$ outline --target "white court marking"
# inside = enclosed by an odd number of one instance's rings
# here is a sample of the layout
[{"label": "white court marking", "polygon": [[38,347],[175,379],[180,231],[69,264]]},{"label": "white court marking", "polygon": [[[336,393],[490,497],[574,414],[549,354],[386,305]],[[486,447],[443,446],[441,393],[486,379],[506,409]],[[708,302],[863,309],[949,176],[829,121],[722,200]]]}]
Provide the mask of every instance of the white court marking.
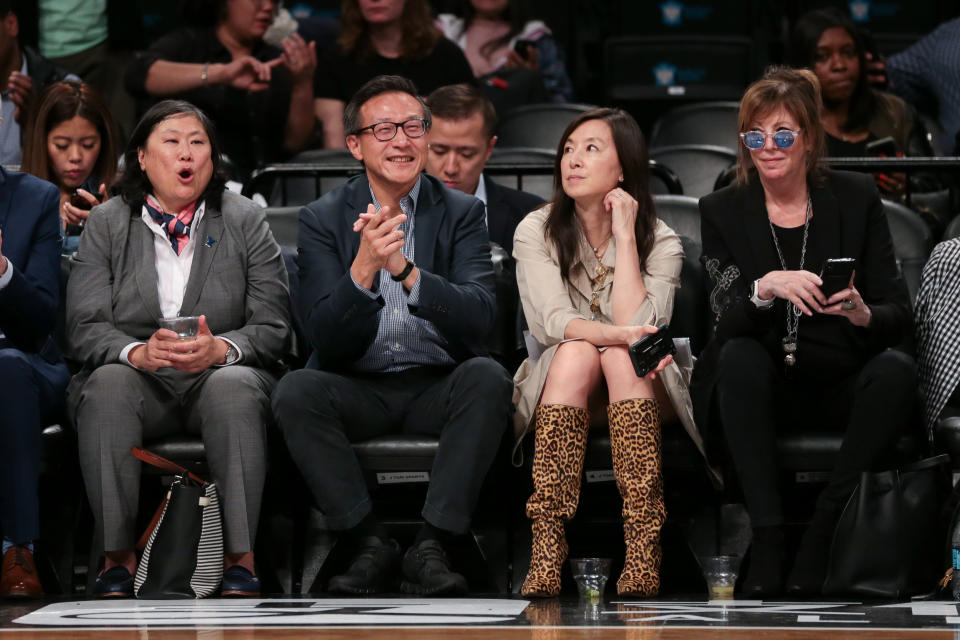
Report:
[{"label": "white court marking", "polygon": [[510,622],[522,613],[529,602],[522,600],[492,599],[369,599],[248,599],[74,601],[50,604],[14,620],[18,624],[52,627],[111,627],[224,626],[241,625],[245,626],[412,625],[477,625]]}]

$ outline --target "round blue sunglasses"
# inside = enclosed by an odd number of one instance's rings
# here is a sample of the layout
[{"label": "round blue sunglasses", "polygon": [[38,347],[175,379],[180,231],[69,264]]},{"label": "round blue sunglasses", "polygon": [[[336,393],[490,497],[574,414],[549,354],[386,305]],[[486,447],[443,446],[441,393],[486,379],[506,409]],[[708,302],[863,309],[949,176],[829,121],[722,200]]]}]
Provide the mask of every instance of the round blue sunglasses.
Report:
[{"label": "round blue sunglasses", "polygon": [[791,130],[782,129],[771,133],[759,131],[751,131],[743,132],[739,134],[745,146],[751,150],[758,150],[763,147],[768,136],[772,136],[775,144],[778,148],[785,149],[791,147],[802,130],[791,131]]}]

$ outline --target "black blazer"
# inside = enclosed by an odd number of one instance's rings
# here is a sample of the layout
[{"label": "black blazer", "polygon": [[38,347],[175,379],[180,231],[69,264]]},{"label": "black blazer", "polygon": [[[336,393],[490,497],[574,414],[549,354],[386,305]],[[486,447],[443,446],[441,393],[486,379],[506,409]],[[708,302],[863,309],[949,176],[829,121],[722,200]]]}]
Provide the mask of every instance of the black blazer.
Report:
[{"label": "black blazer", "polygon": [[6,337],[6,341],[21,351],[38,352],[50,363],[60,361],[60,353],[50,335],[54,328],[60,303],[60,263],[59,192],[55,186],[28,174],[7,171],[0,167],[0,229],[2,233],[2,253],[8,260],[8,268],[13,269],[12,278],[7,286],[0,291],[0,329]]},{"label": "black blazer", "polygon": [[501,246],[508,255],[512,255],[513,236],[517,226],[526,214],[542,205],[544,201],[538,196],[498,184],[485,174],[483,177],[487,196],[487,223],[489,231],[490,240]]},{"label": "black blazer", "polygon": [[[415,226],[416,248],[415,260],[420,272],[420,305],[410,308],[411,314],[432,322],[448,343],[450,355],[458,362],[477,355],[486,355],[485,341],[493,326],[496,310],[489,242],[482,203],[474,197],[447,188],[433,176],[421,174]],[[323,369],[345,369],[364,354],[376,336],[380,311],[385,303],[381,296],[373,300],[354,286],[349,270],[359,248],[360,234],[352,230],[353,221],[372,201],[367,175],[361,174],[300,210],[298,250],[300,292],[297,306],[304,332],[314,351],[306,366]]]},{"label": "black blazer", "polygon": [[[809,236],[810,246],[817,246],[824,257],[855,257],[858,263],[854,284],[872,310],[872,323],[868,329],[857,328],[841,317],[821,318],[805,327],[801,318],[798,366],[803,366],[803,348],[813,349],[813,358],[828,377],[858,369],[870,356],[908,340],[913,326],[908,293],[897,267],[888,225],[871,175],[824,170],[821,181],[811,186],[813,216]],[[781,269],[769,226],[762,186],[755,176],[747,186],[732,185],[700,199],[703,260],[708,274],[714,336],[701,355],[694,372],[691,389],[698,424],[705,428],[715,380],[720,373],[716,366],[720,347],[729,339],[741,336],[753,336],[776,354],[785,331],[782,308],[775,312],[758,310],[749,299],[750,284],[770,271]],[[819,337],[822,344],[844,344],[845,349],[815,351]],[[809,265],[808,270],[817,272],[820,265]],[[786,303],[780,300],[775,304],[784,307]]]}]

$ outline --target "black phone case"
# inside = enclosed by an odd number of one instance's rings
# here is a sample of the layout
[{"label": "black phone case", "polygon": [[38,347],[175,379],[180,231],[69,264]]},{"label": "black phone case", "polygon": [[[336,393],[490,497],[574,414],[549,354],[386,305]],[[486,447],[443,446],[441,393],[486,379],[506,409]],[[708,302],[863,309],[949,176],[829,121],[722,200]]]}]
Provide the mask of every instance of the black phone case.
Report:
[{"label": "black phone case", "polygon": [[828,298],[849,285],[851,275],[857,266],[855,261],[839,263],[832,263],[828,260],[824,264],[821,270],[821,279],[823,283],[821,287],[821,291],[824,296]]},{"label": "black phone case", "polygon": [[654,369],[665,356],[676,354],[676,348],[668,325],[659,326],[657,333],[645,336],[629,346],[628,351],[636,373],[639,378],[645,376]]}]

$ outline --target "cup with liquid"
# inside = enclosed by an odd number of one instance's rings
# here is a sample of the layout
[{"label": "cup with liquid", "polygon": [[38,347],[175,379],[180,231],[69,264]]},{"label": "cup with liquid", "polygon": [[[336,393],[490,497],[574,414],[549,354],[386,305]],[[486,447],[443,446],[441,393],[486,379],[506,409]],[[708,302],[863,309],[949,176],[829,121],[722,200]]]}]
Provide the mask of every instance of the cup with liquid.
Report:
[{"label": "cup with liquid", "polygon": [[609,558],[571,558],[570,565],[574,579],[581,597],[589,601],[597,602],[601,600],[605,585],[608,579],[611,562]]},{"label": "cup with liquid", "polygon": [[196,337],[198,330],[199,316],[179,316],[175,317],[161,318],[159,321],[160,328],[171,330],[178,334],[178,339],[183,340],[190,339]]},{"label": "cup with liquid", "polygon": [[709,601],[721,601],[734,600],[734,588],[738,574],[740,560],[738,556],[726,555],[710,556],[701,558],[701,564],[708,591]]}]

